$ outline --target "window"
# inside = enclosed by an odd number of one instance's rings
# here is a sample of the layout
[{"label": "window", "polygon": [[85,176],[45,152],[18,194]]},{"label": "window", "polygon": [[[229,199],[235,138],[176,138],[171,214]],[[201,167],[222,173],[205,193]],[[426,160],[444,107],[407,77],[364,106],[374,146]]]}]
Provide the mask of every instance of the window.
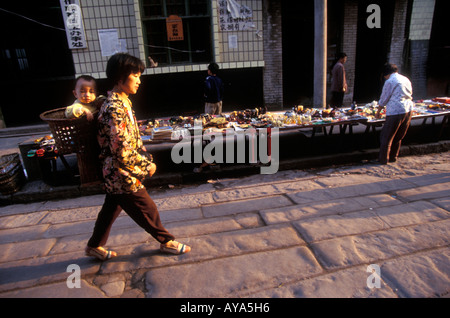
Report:
[{"label": "window", "polygon": [[[160,65],[186,64],[197,63],[206,63],[210,62],[212,53],[211,12],[210,1],[206,0],[141,0],[141,17],[143,25],[144,37],[144,42],[146,47],[147,55]],[[166,18],[171,15],[176,15],[182,18],[184,40],[178,41],[168,41],[166,25]]]}]

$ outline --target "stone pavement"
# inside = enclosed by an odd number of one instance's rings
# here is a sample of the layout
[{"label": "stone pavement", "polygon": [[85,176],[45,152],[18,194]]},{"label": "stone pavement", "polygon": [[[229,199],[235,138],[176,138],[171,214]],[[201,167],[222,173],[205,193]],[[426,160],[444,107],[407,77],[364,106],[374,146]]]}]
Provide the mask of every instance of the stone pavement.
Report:
[{"label": "stone pavement", "polygon": [[328,168],[281,171],[274,175],[259,175],[230,179],[213,179],[203,184],[149,192],[158,206],[164,224],[179,240],[192,246],[192,252],[179,256],[160,254],[157,242],[123,214],[115,222],[107,245],[119,253],[119,257],[104,263],[85,256],[83,252],[105,195],[96,195],[60,200],[18,204],[0,207],[0,297],[76,297],[223,298],[233,297],[254,298],[277,297],[287,298],[308,297],[377,297],[381,298],[450,297],[450,152],[403,157],[396,163],[383,166],[366,163]]}]

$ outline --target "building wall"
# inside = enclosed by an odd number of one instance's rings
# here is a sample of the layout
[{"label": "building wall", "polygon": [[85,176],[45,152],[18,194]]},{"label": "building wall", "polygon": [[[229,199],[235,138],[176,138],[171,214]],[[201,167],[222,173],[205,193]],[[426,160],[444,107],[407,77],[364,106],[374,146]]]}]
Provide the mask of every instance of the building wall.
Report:
[{"label": "building wall", "polygon": [[140,39],[142,36],[142,29],[139,18],[139,5],[137,0],[114,0],[110,1],[104,0],[93,1],[87,0],[80,0],[87,45],[87,49],[74,49],[72,52],[76,76],[83,74],[89,74],[97,78],[106,78],[105,70],[108,57],[102,56],[98,33],[98,30],[107,29],[117,29],[120,40],[125,38],[129,54],[143,58],[143,46]]},{"label": "building wall", "polygon": [[[114,0],[110,1],[102,0],[93,2],[89,0],[79,0],[82,13],[88,48],[72,50],[76,76],[83,74],[90,74],[97,78],[106,78],[105,70],[108,57],[102,56],[98,33],[102,29],[118,29],[119,39],[125,39],[128,53],[146,61],[147,59],[143,37],[143,30],[140,15],[140,0]],[[264,33],[262,0],[238,0],[237,2],[252,9],[254,28],[247,31],[220,31],[219,24],[218,0],[211,0],[212,16],[213,45],[214,59],[222,69],[234,69],[260,67],[264,67],[264,48],[263,43]],[[182,72],[205,71],[209,63],[199,64],[171,65],[145,69],[144,75],[164,74]],[[229,48],[229,36],[237,35],[237,48]]]},{"label": "building wall", "polygon": [[344,96],[344,106],[349,106],[353,102],[353,98],[355,82],[355,70],[357,50],[356,46],[357,42],[358,11],[358,0],[346,0],[344,6],[344,11],[343,32],[341,48],[342,46],[342,52],[346,53],[348,57],[345,65],[347,82],[348,88],[347,92]]},{"label": "building wall", "polygon": [[409,38],[410,44],[410,66],[411,80],[413,87],[415,98],[423,98],[427,97],[427,66],[429,47],[435,4],[435,0],[414,0],[411,18]]},{"label": "building wall", "polygon": [[397,65],[401,73],[405,72],[404,61],[404,51],[406,39],[406,35],[408,7],[408,0],[396,0],[392,34],[390,52],[388,58],[389,62]]},{"label": "building wall", "polygon": [[263,76],[264,94],[265,105],[269,108],[283,107],[283,63],[282,26],[281,1],[274,1],[264,0],[264,25],[265,29],[264,40],[264,58],[265,64]]}]

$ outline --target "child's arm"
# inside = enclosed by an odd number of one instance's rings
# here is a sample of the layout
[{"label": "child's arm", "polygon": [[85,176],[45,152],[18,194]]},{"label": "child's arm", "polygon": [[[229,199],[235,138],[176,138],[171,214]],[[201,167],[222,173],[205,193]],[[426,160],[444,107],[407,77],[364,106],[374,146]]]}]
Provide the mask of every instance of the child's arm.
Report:
[{"label": "child's arm", "polygon": [[84,111],[86,115],[88,121],[92,121],[94,118],[94,117],[91,111],[86,108],[84,108]]}]

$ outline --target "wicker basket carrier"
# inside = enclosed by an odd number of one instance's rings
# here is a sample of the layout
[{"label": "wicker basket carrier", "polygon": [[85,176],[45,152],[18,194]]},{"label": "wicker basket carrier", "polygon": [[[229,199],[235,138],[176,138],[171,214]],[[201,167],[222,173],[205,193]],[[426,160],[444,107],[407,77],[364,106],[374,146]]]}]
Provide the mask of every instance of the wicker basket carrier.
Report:
[{"label": "wicker basket carrier", "polygon": [[18,153],[4,155],[0,157],[0,190],[1,194],[6,195],[12,194],[20,190],[24,184],[26,179]]},{"label": "wicker basket carrier", "polygon": [[[82,184],[99,181],[102,177],[100,163],[98,158],[99,154],[99,147],[96,136],[97,134],[97,120],[88,121],[86,116],[70,119],[65,118],[65,107],[44,112],[40,116],[41,119],[48,123],[51,132],[52,132],[58,152],[61,155],[76,153],[77,155],[81,179]],[[98,115],[94,113],[94,119]]]},{"label": "wicker basket carrier", "polygon": [[46,122],[47,122],[55,140],[55,143],[60,154],[66,154],[83,152],[85,149],[90,147],[97,143],[96,139],[97,121],[87,121],[86,116],[70,119],[65,118],[65,113],[66,107],[64,107],[44,112],[39,117]]}]

